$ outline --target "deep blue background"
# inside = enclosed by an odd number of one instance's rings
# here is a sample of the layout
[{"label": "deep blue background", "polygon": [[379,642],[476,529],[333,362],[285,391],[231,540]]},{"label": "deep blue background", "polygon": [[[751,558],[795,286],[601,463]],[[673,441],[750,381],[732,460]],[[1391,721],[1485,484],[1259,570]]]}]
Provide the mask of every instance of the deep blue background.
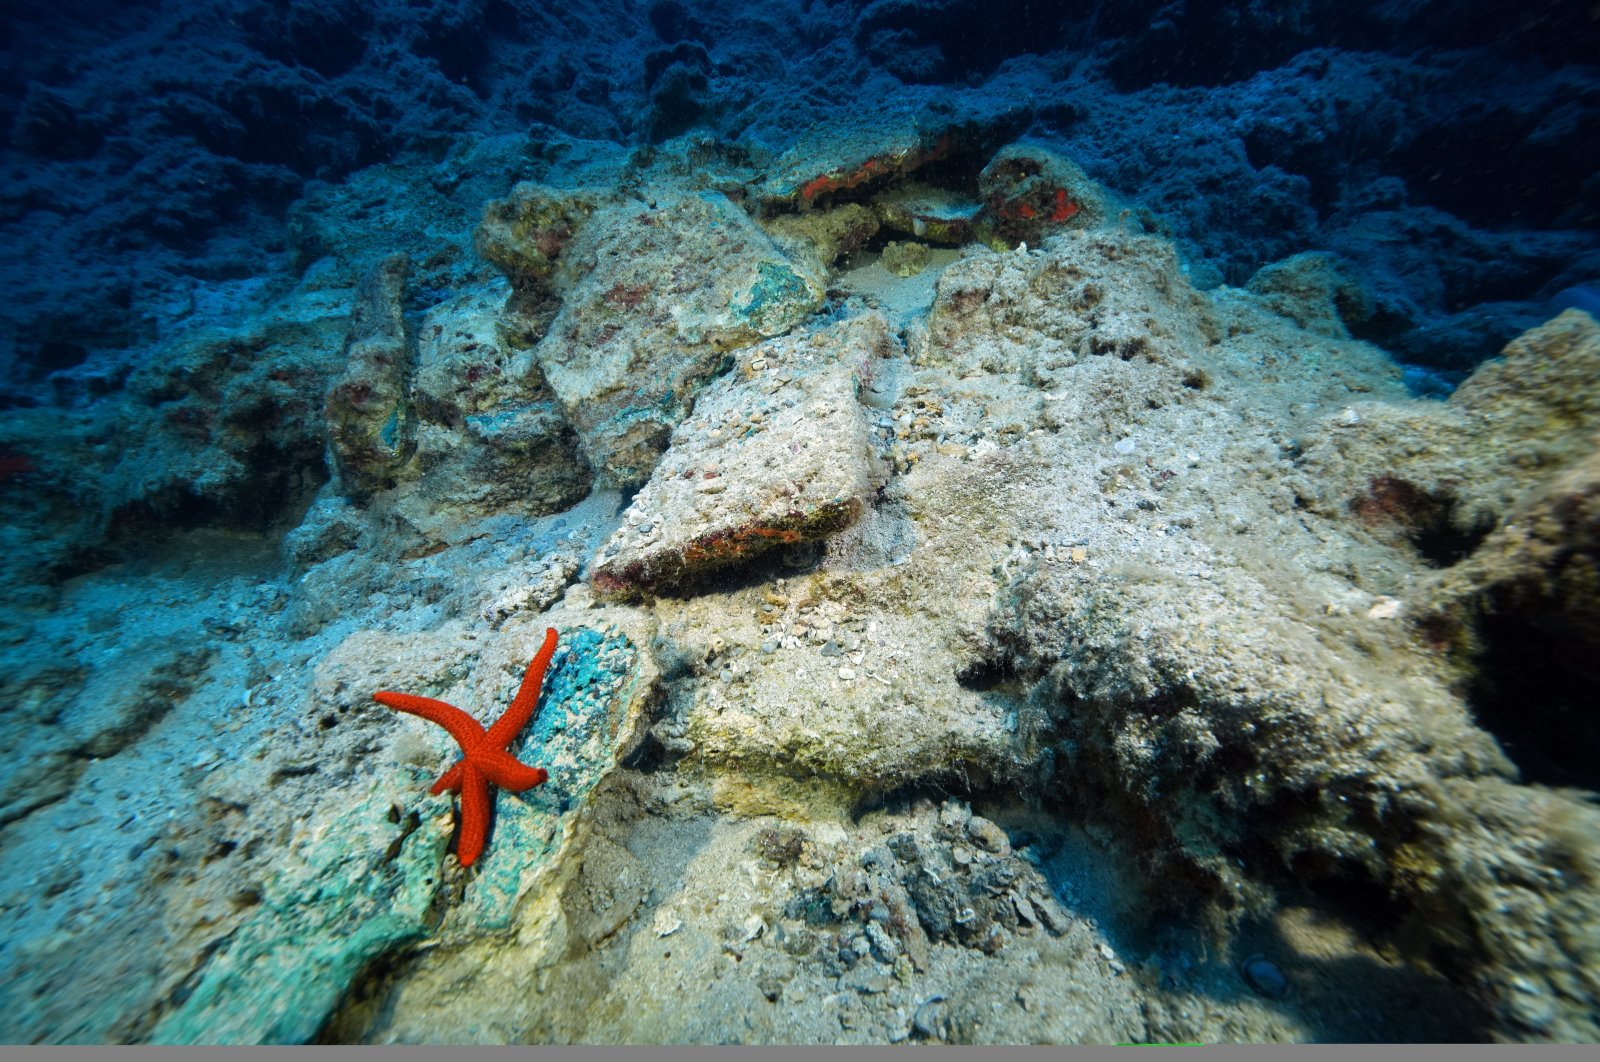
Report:
[{"label": "deep blue background", "polygon": [[1162,216],[1202,283],[1243,283],[1259,265],[1301,250],[1331,248],[1355,266],[1377,305],[1362,334],[1409,361],[1457,375],[1543,316],[1561,289],[1600,280],[1600,8],[1590,0],[1552,2],[1249,0],[771,0],[765,3],[604,0],[188,0],[178,3],[9,0],[0,40],[0,407],[49,399],[48,374],[152,339],[157,304],[195,283],[262,275],[285,253],[285,208],[309,188],[377,162],[441,154],[462,134],[540,130],[640,146],[693,130],[777,150],[817,117],[879,107],[899,93],[1003,91],[1027,111],[1028,134],[1066,150],[1099,179]]}]

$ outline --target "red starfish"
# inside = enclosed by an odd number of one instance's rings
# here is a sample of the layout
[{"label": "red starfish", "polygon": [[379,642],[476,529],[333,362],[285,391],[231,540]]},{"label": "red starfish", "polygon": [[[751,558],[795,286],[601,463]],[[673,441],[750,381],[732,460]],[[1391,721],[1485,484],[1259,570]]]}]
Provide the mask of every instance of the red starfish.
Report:
[{"label": "red starfish", "polygon": [[548,778],[547,770],[523,765],[506,748],[529,721],[537,705],[545,672],[558,642],[556,629],[548,628],[543,645],[528,666],[521,685],[509,709],[486,731],[477,721],[456,707],[435,699],[388,691],[373,693],[374,700],[389,707],[424,718],[445,728],[462,747],[463,757],[436,781],[430,790],[435,796],[447,790],[461,792],[461,830],[457,850],[461,866],[470,868],[484,849],[490,811],[489,782],[515,793],[543,784]]}]

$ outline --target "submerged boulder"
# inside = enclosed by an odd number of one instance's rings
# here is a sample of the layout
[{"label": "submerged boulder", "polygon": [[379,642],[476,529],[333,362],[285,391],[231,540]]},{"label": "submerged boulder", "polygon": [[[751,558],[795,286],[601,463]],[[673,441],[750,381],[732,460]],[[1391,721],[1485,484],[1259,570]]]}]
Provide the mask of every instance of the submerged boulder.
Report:
[{"label": "submerged boulder", "polygon": [[666,455],[624,515],[623,525],[598,554],[592,580],[602,596],[628,598],[688,584],[717,569],[750,561],[775,548],[819,540],[850,525],[862,515],[878,475],[863,408],[857,399],[857,372],[894,347],[883,317],[875,313],[801,334],[768,341],[740,353],[736,370],[705,388],[691,417],[678,426]]},{"label": "submerged boulder", "polygon": [[718,193],[664,197],[652,204],[630,200],[597,211],[564,251],[561,307],[544,338],[514,368],[521,373],[539,368],[578,434],[590,465],[607,485],[634,486],[647,479],[674,426],[687,414],[698,390],[724,366],[730,352],[790,329],[820,305],[824,286],[811,267],[788,256],[732,202]]},{"label": "submerged boulder", "polygon": [[1066,228],[1091,228],[1104,222],[1113,209],[1109,195],[1073,161],[1041,146],[1022,143],[1008,146],[995,155],[978,177],[978,189],[983,208],[978,222],[989,240],[1008,246],[1038,242],[1048,234]]}]

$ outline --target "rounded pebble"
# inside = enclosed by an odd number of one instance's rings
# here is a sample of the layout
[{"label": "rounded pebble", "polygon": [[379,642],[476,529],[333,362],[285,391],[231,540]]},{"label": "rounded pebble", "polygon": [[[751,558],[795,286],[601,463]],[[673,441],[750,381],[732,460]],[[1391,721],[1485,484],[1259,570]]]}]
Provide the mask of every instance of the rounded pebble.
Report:
[{"label": "rounded pebble", "polygon": [[987,851],[1002,856],[1010,854],[1011,846],[1008,838],[1004,830],[991,821],[980,816],[974,816],[967,822],[967,833],[969,837]]},{"label": "rounded pebble", "polygon": [[1249,956],[1240,964],[1239,971],[1242,978],[1255,992],[1267,998],[1280,999],[1287,995],[1290,987],[1287,977],[1277,965],[1260,954]]},{"label": "rounded pebble", "polygon": [[942,1008],[943,996],[933,996],[918,1006],[913,1019],[913,1030],[918,1036],[929,1039],[942,1038],[943,1031]]}]

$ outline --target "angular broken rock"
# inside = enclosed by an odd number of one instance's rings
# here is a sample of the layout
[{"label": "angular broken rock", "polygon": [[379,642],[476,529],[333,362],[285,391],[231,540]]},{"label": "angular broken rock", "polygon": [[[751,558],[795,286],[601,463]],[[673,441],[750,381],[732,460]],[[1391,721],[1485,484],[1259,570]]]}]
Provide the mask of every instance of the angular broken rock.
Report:
[{"label": "angular broken rock", "polygon": [[354,497],[366,497],[388,485],[390,477],[411,454],[414,424],[406,393],[407,379],[413,359],[412,344],[403,313],[403,294],[411,263],[403,253],[386,258],[360,285],[351,314],[345,349],[346,364],[340,378],[334,382],[325,399],[330,456],[344,492]]},{"label": "angular broken rock", "polygon": [[710,192],[647,203],[630,200],[598,210],[562,250],[562,309],[532,354],[580,439],[592,469],[608,484],[627,488],[647,479],[674,426],[687,414],[700,387],[722,367],[729,352],[788,331],[821,305],[824,289],[812,266],[791,258],[740,209],[723,195]]},{"label": "angular broken rock", "polygon": [[775,547],[821,539],[850,525],[860,516],[881,475],[870,445],[868,425],[857,397],[857,373],[892,345],[882,315],[872,314],[847,320],[813,332],[766,342],[742,355],[736,370],[703,390],[692,417],[675,430],[670,448],[625,515],[623,525],[601,549],[591,579],[601,597],[628,600],[682,585],[707,572],[747,561]]},{"label": "angular broken rock", "polygon": [[411,509],[404,517],[420,529],[440,523],[454,523],[467,513],[516,512],[542,514],[569,508],[588,493],[592,478],[578,452],[576,436],[540,375],[507,371],[513,356],[500,330],[500,301],[480,292],[444,301],[425,313],[418,335],[418,366],[410,393],[416,420],[416,455],[411,471],[422,478],[401,507]]},{"label": "angular broken rock", "polygon": [[479,252],[504,272],[513,286],[512,304],[530,308],[551,293],[563,252],[593,213],[612,197],[595,189],[567,190],[550,188],[531,182],[518,183],[505,198],[488,202],[475,236]]}]

